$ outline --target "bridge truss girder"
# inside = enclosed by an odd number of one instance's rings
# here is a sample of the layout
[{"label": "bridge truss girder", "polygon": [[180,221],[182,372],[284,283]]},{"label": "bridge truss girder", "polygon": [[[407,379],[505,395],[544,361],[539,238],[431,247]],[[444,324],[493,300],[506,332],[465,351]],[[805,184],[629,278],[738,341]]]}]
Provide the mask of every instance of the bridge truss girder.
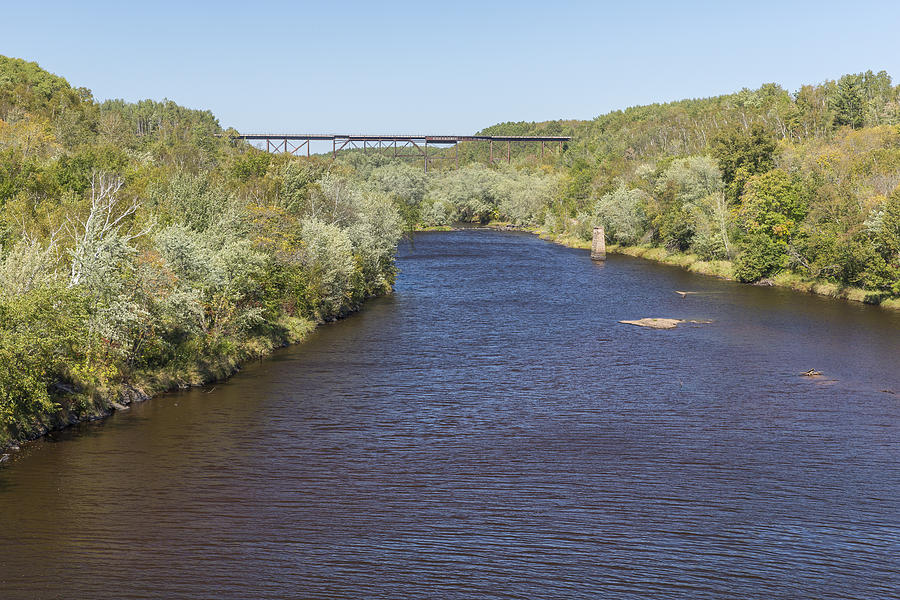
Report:
[{"label": "bridge truss girder", "polygon": [[[463,142],[489,142],[489,163],[493,164],[503,159],[494,157],[494,142],[506,142],[506,162],[511,162],[512,146],[513,142],[541,142],[540,158],[544,158],[548,143],[552,143],[559,154],[563,151],[563,142],[567,142],[572,138],[559,136],[433,136],[368,135],[280,134],[260,133],[234,135],[231,139],[242,139],[248,141],[265,141],[267,152],[282,152],[296,155],[305,148],[307,156],[310,156],[310,141],[332,141],[332,156],[336,158],[338,152],[347,149],[358,149],[364,152],[375,152],[386,153],[393,157],[422,159],[425,171],[428,171],[429,163],[440,160],[453,160],[457,168],[459,164],[459,144]],[[429,155],[429,146],[434,147],[454,147],[453,156]]]}]

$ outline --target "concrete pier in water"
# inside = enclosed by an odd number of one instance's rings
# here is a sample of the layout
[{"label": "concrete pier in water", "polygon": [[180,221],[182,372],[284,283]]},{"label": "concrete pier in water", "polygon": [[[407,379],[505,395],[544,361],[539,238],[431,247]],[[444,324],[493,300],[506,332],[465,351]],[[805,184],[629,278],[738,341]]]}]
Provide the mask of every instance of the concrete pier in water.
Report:
[{"label": "concrete pier in water", "polygon": [[606,257],[605,236],[604,227],[593,227],[593,233],[591,251],[591,260],[605,261]]}]

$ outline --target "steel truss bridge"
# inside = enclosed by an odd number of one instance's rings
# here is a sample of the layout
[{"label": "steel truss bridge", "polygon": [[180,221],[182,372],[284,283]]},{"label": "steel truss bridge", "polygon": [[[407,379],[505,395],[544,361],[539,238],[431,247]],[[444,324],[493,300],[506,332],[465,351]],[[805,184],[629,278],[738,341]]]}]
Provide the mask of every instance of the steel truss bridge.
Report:
[{"label": "steel truss bridge", "polygon": [[[502,136],[402,135],[366,135],[251,133],[231,135],[230,138],[245,140],[249,142],[265,142],[267,151],[288,153],[296,155],[305,149],[306,155],[310,157],[310,141],[332,141],[332,154],[335,158],[340,150],[350,149],[377,152],[396,157],[422,159],[426,173],[430,162],[438,160],[453,160],[458,168],[459,160],[459,144],[463,142],[476,142],[489,144],[489,158],[490,164],[502,159],[502,155],[495,157],[494,143],[506,143],[505,161],[510,162],[513,143],[541,142],[540,155],[542,159],[549,146],[550,151],[558,153],[562,152],[564,142],[570,141],[571,137],[553,136]],[[440,148],[454,147],[453,156],[429,154],[429,146]]]}]

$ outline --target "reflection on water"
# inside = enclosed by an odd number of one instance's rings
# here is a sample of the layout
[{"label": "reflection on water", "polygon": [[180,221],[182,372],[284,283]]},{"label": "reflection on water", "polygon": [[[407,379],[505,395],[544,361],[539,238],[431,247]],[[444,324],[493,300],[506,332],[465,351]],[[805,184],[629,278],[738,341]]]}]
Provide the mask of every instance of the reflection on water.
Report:
[{"label": "reflection on water", "polygon": [[[900,545],[900,373],[900,314],[781,290],[740,286],[625,257],[611,256],[606,264],[591,264],[587,252],[562,248],[526,235],[466,231],[423,235],[401,248],[396,295],[371,302],[363,313],[317,331],[308,343],[281,352],[216,388],[163,396],[106,420],[29,446],[0,472],[0,598],[598,598],[897,598]],[[713,323],[660,332],[617,323],[643,317],[711,319]],[[811,367],[824,373],[820,379],[799,376]],[[681,298],[674,289],[702,292]]]}]

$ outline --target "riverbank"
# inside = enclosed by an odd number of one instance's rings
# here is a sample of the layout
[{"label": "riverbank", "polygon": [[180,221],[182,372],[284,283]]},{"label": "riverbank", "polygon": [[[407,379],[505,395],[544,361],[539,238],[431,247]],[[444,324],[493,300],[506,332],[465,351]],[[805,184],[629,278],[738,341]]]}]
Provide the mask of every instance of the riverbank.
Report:
[{"label": "riverbank", "polygon": [[[0,457],[7,457],[0,464],[10,457],[8,453],[20,450],[20,445],[80,423],[98,421],[108,417],[117,411],[128,410],[133,403],[146,401],[165,393],[208,385],[226,380],[240,371],[242,367],[252,361],[264,359],[278,349],[303,342],[317,327],[325,323],[295,317],[284,319],[277,330],[267,335],[255,336],[233,346],[230,352],[202,356],[185,364],[168,366],[154,371],[140,371],[112,384],[92,390],[78,390],[62,383],[53,384],[54,400],[58,405],[57,411],[43,415],[30,426],[14,434],[0,430]],[[356,307],[328,320],[332,321],[346,317],[363,308]]]},{"label": "riverbank", "polygon": [[[787,270],[752,285],[781,287],[831,298],[881,306],[886,309],[900,310],[900,298],[889,297],[882,293],[855,287],[844,286],[827,280],[806,278],[799,274]],[[628,246],[617,244],[607,244],[606,249],[607,253],[621,254],[676,266],[683,268],[693,273],[715,277],[731,281],[737,281],[732,262],[727,260],[707,261],[695,254],[672,252],[660,247],[646,246]],[[590,250],[592,243],[567,233],[555,234],[539,227],[519,226],[504,222],[491,222],[487,224],[464,228],[482,228],[503,231],[518,231],[531,233],[545,240],[572,248]],[[461,228],[448,226],[420,227],[416,231],[453,231]]]},{"label": "riverbank", "polygon": [[18,449],[18,445],[79,423],[102,420],[118,410],[127,410],[132,403],[145,401],[167,392],[201,386],[225,380],[240,371],[241,366],[253,360],[259,360],[269,355],[276,349],[303,341],[318,324],[301,318],[285,319],[280,329],[268,335],[255,336],[233,346],[230,352],[202,356],[181,365],[169,365],[156,371],[138,371],[123,379],[99,388],[90,390],[79,390],[63,383],[57,383],[52,386],[58,411],[42,415],[29,426],[15,433],[0,431],[0,453]]},{"label": "riverbank", "polygon": [[[305,319],[291,318],[282,323],[276,332],[250,338],[232,347],[230,352],[204,356],[188,363],[149,372],[138,372],[112,385],[92,390],[76,390],[62,384],[54,385],[55,398],[60,410],[43,416],[30,427],[12,435],[0,433],[0,454],[20,444],[82,422],[99,420],[107,417],[117,410],[127,410],[130,405],[170,391],[206,385],[229,378],[240,370],[241,366],[253,360],[260,360],[279,348],[302,342],[319,324]],[[733,268],[731,261],[705,261],[693,254],[674,253],[658,247],[610,245],[607,251],[680,267],[694,273],[734,281]],[[900,298],[881,299],[873,292],[856,288],[842,287],[832,282],[805,279],[795,273],[783,272],[762,283],[833,298],[878,305],[893,310],[900,310]],[[415,231],[453,231],[461,229],[485,229],[528,232],[542,239],[568,247],[589,250],[590,242],[573,236],[553,234],[539,228],[494,222],[470,227],[419,227]]]},{"label": "riverbank", "polygon": [[[900,298],[887,297],[879,292],[841,285],[827,280],[806,278],[799,274],[788,271],[783,271],[770,278],[766,278],[753,285],[765,285],[785,288],[832,298],[875,305],[894,310],[900,310]],[[678,266],[694,273],[711,276],[732,281],[736,281],[732,262],[727,260],[715,261],[702,260],[698,255],[672,252],[660,247],[644,246],[627,246],[616,244],[609,244],[605,247],[608,253],[622,254],[666,264]],[[543,239],[569,247],[590,250],[591,242],[566,234],[554,234],[540,228],[522,228],[519,230],[533,233]]]}]

